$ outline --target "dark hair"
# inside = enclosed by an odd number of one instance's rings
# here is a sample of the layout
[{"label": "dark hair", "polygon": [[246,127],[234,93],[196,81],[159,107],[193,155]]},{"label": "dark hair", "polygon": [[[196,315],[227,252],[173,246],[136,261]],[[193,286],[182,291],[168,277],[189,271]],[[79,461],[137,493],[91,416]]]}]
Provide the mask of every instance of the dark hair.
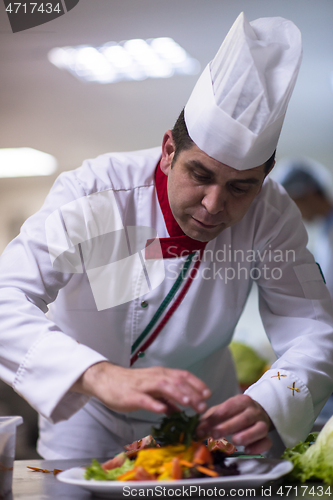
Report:
[{"label": "dark hair", "polygon": [[272,167],[274,163],[275,159],[276,151],[275,149],[274,151],[270,158],[266,161],[265,166],[265,175],[267,175]]},{"label": "dark hair", "polygon": [[[173,159],[173,163],[177,157],[182,150],[186,150],[191,148],[195,144],[193,140],[190,138],[185,121],[184,114],[184,108],[180,114],[172,130],[172,135],[174,143],[175,149],[175,153]],[[276,151],[275,150],[271,157],[266,161],[265,168],[265,175],[267,175],[275,160]]]},{"label": "dark hair", "polygon": [[311,193],[316,193],[320,196],[327,199],[327,195],[325,193],[321,184],[317,180],[312,172],[307,170],[307,164],[302,165],[302,159],[296,159],[294,160],[289,160],[287,173],[280,182],[292,199],[299,198]]},{"label": "dark hair", "polygon": [[175,153],[173,158],[173,162],[181,151],[189,149],[195,144],[193,140],[189,136],[187,128],[184,117],[184,108],[180,114],[172,130],[172,135],[174,143],[175,149]]}]

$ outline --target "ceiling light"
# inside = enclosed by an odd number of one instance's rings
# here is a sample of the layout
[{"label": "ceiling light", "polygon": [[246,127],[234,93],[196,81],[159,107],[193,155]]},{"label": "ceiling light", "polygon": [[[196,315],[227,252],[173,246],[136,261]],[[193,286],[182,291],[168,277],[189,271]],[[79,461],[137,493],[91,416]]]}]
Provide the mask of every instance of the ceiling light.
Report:
[{"label": "ceiling light", "polygon": [[51,175],[56,171],[57,165],[57,161],[52,155],[30,148],[10,148],[0,149],[0,177],[3,178],[15,177],[38,176]]},{"label": "ceiling light", "polygon": [[167,78],[177,74],[197,74],[200,70],[200,65],[198,61],[190,57],[185,50],[171,38],[167,37],[146,40],[140,39],[129,40],[120,43],[110,42],[97,48],[86,46],[54,48],[48,54],[49,61],[59,68],[66,69],[81,80],[103,83],[109,83],[127,80],[141,80],[149,78]]}]

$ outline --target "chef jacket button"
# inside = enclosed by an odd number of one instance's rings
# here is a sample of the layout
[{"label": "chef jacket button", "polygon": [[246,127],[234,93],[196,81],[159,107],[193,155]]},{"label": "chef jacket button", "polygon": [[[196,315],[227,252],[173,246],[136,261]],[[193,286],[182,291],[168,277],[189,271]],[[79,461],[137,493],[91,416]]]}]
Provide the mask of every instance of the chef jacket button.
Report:
[{"label": "chef jacket button", "polygon": [[141,358],[145,356],[145,352],[140,351],[139,353],[138,351],[138,357]]},{"label": "chef jacket button", "polygon": [[143,308],[147,308],[148,306],[148,302],[144,300],[141,302],[141,307]]}]

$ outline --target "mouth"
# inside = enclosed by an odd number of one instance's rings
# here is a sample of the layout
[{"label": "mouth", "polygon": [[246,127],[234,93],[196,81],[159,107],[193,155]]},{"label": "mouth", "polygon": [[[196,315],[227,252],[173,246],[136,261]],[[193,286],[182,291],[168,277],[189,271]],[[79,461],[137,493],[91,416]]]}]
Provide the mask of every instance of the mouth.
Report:
[{"label": "mouth", "polygon": [[216,228],[221,225],[222,225],[221,223],[213,225],[206,224],[196,219],[192,216],[192,218],[196,224],[200,227],[207,229],[212,229]]}]

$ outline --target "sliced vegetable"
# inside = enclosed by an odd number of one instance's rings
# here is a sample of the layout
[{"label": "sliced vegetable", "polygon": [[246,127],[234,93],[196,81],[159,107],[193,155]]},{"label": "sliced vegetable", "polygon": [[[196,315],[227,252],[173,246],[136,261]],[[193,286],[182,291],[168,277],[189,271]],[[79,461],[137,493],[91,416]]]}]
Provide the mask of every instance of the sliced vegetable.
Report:
[{"label": "sliced vegetable", "polygon": [[[34,472],[51,473],[52,473],[55,475],[56,475],[64,470],[56,469],[51,470],[45,469],[29,466],[26,467]],[[13,467],[9,468],[5,469],[7,470],[13,470]],[[3,470],[0,466],[0,470],[3,471],[4,469]]]},{"label": "sliced vegetable", "polygon": [[210,452],[206,446],[207,445],[202,444],[195,450],[194,455],[193,462],[199,464],[212,464],[213,462],[213,458]]},{"label": "sliced vegetable", "polygon": [[186,467],[190,468],[194,466],[194,464],[193,463],[183,459],[180,459],[180,464],[185,466]]},{"label": "sliced vegetable", "polygon": [[196,468],[198,471],[206,475],[213,477],[218,477],[219,475],[216,471],[209,469],[200,465],[197,465]]},{"label": "sliced vegetable", "polygon": [[156,476],[148,472],[141,466],[135,466],[133,469],[117,477],[117,480],[122,481],[135,481],[152,480],[156,479]]},{"label": "sliced vegetable", "polygon": [[122,452],[118,454],[113,458],[101,464],[102,467],[105,471],[110,470],[121,467],[124,463],[127,457],[125,452]]},{"label": "sliced vegetable", "polygon": [[123,473],[124,474],[120,474],[117,478],[118,481],[126,481],[135,480],[136,476],[136,472],[135,467],[134,468],[128,471]]},{"label": "sliced vegetable", "polygon": [[195,451],[193,446],[186,448],[184,444],[179,444],[174,446],[170,445],[163,447],[152,449],[140,450],[134,464],[143,466],[149,473],[156,474],[160,474],[163,472],[163,468],[166,463],[171,462],[174,457],[187,460],[191,462],[193,459],[194,451]]},{"label": "sliced vegetable", "polygon": [[[230,448],[235,449],[233,445],[224,439],[216,441],[209,440],[211,448],[217,453],[223,456],[213,457],[213,453],[195,436],[200,417],[198,414],[190,417],[183,412],[175,412],[171,416],[163,419],[159,428],[153,428],[153,434],[125,446],[126,451],[119,454],[101,465],[94,459],[92,465],[86,469],[85,479],[130,481],[151,480],[176,480],[180,479],[207,476],[215,477],[221,474],[229,475],[229,466],[224,463],[224,453],[221,449],[228,449],[231,454]],[[238,473],[232,468],[230,474]],[[154,438],[160,442],[163,446],[159,445]]]},{"label": "sliced vegetable", "polygon": [[100,463],[93,458],[91,466],[87,467],[85,473],[85,479],[104,480],[118,480],[118,476],[134,468],[134,462],[127,458],[126,458],[125,462],[119,467],[114,468],[111,470],[104,470]]},{"label": "sliced vegetable", "polygon": [[181,469],[180,461],[178,457],[174,457],[172,460],[172,473],[171,477],[175,480],[183,478],[182,477],[182,467]]}]

